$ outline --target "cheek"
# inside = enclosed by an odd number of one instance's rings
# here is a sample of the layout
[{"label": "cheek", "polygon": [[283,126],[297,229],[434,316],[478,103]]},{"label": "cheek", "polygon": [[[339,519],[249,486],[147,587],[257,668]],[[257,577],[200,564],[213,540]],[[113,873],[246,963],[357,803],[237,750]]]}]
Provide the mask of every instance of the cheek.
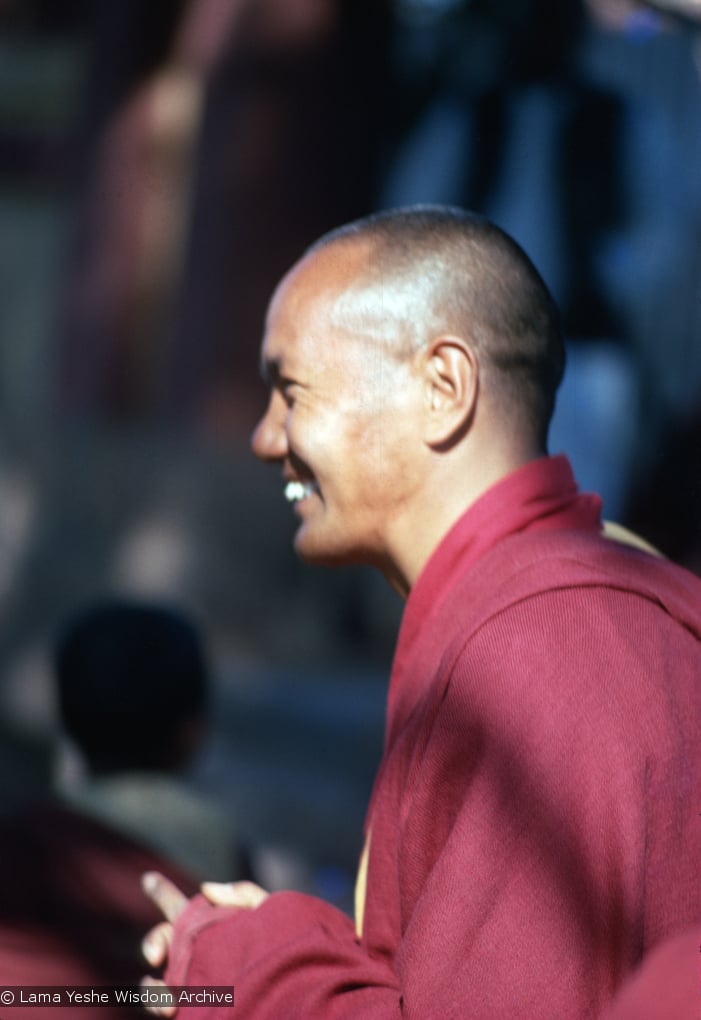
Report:
[{"label": "cheek", "polygon": [[385,401],[381,407],[369,415],[359,427],[355,439],[358,450],[362,451],[362,461],[366,474],[374,484],[383,489],[384,496],[394,494],[397,499],[401,499],[407,487],[412,487],[418,466],[420,447],[417,443],[416,421],[408,414],[405,406],[399,400],[390,404]]},{"label": "cheek", "polygon": [[298,406],[289,415],[287,425],[287,435],[291,451],[308,467],[311,472],[321,478],[345,460],[348,446],[348,431],[343,416],[334,408],[326,410],[314,409]]}]

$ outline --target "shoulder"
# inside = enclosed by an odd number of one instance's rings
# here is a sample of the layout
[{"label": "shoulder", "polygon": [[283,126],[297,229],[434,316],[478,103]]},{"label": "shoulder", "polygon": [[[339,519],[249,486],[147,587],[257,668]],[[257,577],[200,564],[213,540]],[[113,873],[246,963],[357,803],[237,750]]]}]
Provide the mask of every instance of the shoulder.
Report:
[{"label": "shoulder", "polygon": [[619,724],[626,730],[631,718],[651,720],[651,741],[662,716],[670,715],[670,702],[688,704],[697,717],[697,678],[701,671],[701,585],[695,577],[659,558],[594,535],[576,532],[510,536],[479,563],[470,577],[464,577],[450,602],[449,636],[444,644],[441,669],[448,701],[468,699],[472,707],[487,710],[509,703],[519,712],[576,714],[580,710],[606,727]]},{"label": "shoulder", "polygon": [[633,605],[639,610],[645,602],[660,616],[665,615],[701,639],[701,580],[679,566],[639,548],[610,539],[593,532],[563,530],[559,531],[525,532],[508,536],[459,579],[450,602],[454,608],[465,598],[475,606],[475,629],[511,607],[557,593],[570,593],[564,600],[583,608],[607,602]]}]

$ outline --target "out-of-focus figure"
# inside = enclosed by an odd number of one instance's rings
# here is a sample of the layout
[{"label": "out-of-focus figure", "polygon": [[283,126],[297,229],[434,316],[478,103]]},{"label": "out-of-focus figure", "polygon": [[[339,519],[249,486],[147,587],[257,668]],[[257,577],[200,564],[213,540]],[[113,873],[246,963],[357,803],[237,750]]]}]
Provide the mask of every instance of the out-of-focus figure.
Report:
[{"label": "out-of-focus figure", "polygon": [[56,797],[27,805],[3,821],[0,837],[0,896],[3,906],[0,924],[0,973],[15,985],[136,984],[142,971],[140,939],[155,913],[140,889],[143,872],[163,868],[193,891],[212,867],[219,878],[248,875],[233,832],[219,811],[189,790],[179,777],[206,733],[208,669],[203,643],[194,625],[179,612],[164,606],[107,600],[72,618],[59,636],[54,659],[61,722],[82,763],[70,780],[64,777]]}]

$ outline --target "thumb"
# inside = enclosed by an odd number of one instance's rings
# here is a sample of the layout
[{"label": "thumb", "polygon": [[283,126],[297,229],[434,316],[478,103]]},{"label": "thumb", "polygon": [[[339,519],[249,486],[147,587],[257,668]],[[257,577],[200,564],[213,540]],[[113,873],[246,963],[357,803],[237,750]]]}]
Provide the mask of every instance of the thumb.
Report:
[{"label": "thumb", "polygon": [[201,892],[213,905],[235,907],[241,909],[255,909],[270,895],[256,884],[248,881],[225,883],[207,881],[201,884]]}]

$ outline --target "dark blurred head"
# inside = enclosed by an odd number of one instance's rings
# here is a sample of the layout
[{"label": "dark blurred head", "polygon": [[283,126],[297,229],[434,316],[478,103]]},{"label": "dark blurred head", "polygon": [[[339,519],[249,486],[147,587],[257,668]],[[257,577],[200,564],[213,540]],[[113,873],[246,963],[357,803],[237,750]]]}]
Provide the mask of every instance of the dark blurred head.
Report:
[{"label": "dark blurred head", "polygon": [[72,617],[59,636],[54,659],[60,717],[65,730],[85,756],[92,771],[105,773],[126,770],[174,769],[184,764],[204,723],[207,695],[207,662],[197,628],[178,611],[161,606],[109,600]]}]

